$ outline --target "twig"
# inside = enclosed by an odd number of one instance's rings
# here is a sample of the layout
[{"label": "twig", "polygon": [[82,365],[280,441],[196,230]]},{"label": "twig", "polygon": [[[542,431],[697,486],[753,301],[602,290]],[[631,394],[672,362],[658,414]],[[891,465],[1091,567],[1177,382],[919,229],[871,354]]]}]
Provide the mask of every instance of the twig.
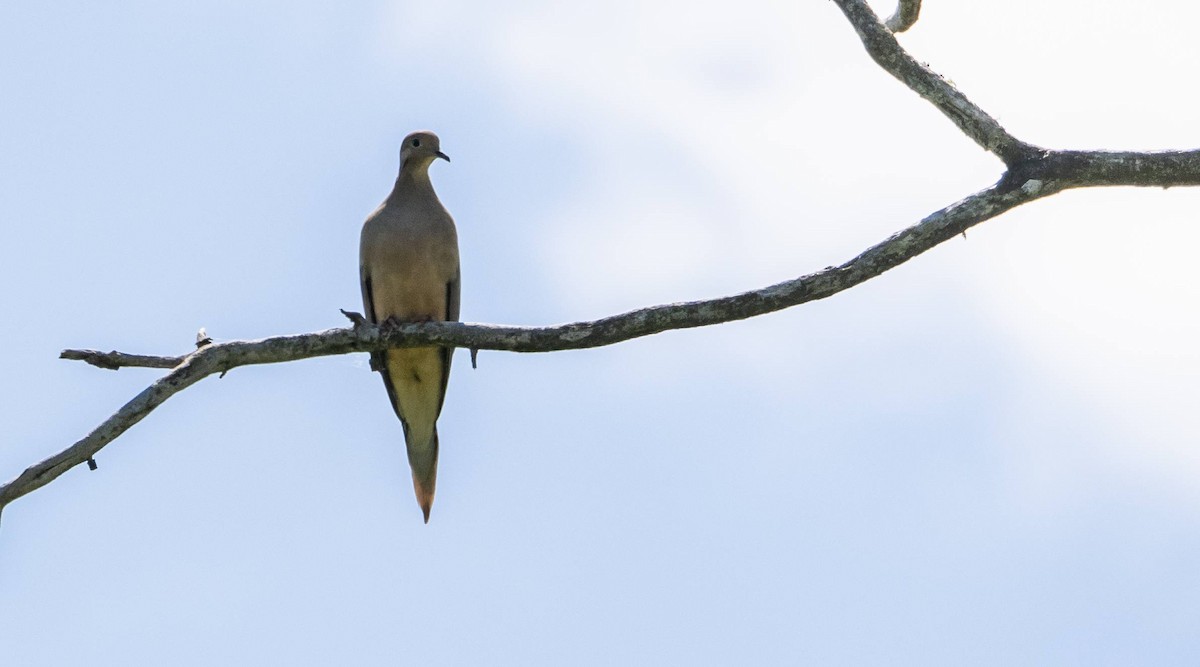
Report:
[{"label": "twig", "polygon": [[1041,154],[1042,149],[1017,139],[1010,134],[993,118],[935,72],[917,61],[901,47],[892,33],[863,0],[834,0],[852,24],[870,55],[881,67],[939,109],[965,134],[986,150],[995,154],[1009,166]]},{"label": "twig", "polygon": [[12,500],[39,488],[50,482],[72,467],[88,461],[103,447],[136,423],[169,397],[219,369],[214,366],[215,360],[212,355],[204,356],[202,350],[191,356],[171,372],[155,382],[136,396],[85,437],[61,452],[28,468],[16,478],[0,488],[0,512]]},{"label": "twig", "polygon": [[894,33],[898,33],[906,31],[912,27],[918,21],[921,5],[921,0],[900,0],[895,13],[887,19],[885,26]]},{"label": "twig", "polygon": [[69,349],[61,352],[60,359],[80,360],[97,367],[112,370],[117,370],[122,367],[137,367],[170,369],[179,365],[185,357],[173,356],[175,357],[128,354],[115,351],[105,352],[87,349]]}]

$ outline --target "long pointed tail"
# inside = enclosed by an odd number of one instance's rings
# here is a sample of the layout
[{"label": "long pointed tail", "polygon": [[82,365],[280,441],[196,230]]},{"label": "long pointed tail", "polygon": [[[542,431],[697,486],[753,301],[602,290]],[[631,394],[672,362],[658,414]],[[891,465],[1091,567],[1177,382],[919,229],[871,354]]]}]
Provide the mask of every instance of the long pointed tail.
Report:
[{"label": "long pointed tail", "polygon": [[424,522],[428,523],[435,493],[438,457],[438,439],[437,432],[435,427],[427,443],[418,444],[411,441],[407,442],[408,455],[417,501],[423,512]]}]

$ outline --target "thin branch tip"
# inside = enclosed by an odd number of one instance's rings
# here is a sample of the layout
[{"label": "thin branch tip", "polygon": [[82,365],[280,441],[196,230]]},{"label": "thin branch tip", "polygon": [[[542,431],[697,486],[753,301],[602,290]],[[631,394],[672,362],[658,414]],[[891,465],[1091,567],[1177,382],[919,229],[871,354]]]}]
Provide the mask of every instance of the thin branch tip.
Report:
[{"label": "thin branch tip", "polygon": [[82,350],[66,349],[60,352],[60,359],[85,361],[84,362],[95,367],[107,370],[120,370],[120,365],[111,360],[112,355],[119,354],[114,351],[107,353],[103,353],[93,350]]},{"label": "thin branch tip", "polygon": [[160,356],[129,354],[116,351],[103,352],[89,349],[65,349],[60,354],[60,359],[83,361],[93,366],[108,370],[118,370],[123,367],[137,367],[167,369],[175,368],[185,360],[188,356]]},{"label": "thin branch tip", "polygon": [[[916,59],[899,44],[892,29],[884,24],[864,0],[834,0],[855,30],[870,56],[883,69],[937,108],[967,136],[984,149],[995,154],[1007,164],[1025,158],[1034,148],[1011,135],[996,120],[968,98],[947,80]],[[898,16],[907,11],[919,10],[919,4],[908,0],[901,0]],[[912,22],[917,17],[912,14]]]},{"label": "thin branch tip", "polygon": [[915,25],[919,17],[921,6],[921,0],[899,0],[897,8],[894,14],[888,18],[885,24],[888,29],[894,33],[898,33],[906,31]]}]

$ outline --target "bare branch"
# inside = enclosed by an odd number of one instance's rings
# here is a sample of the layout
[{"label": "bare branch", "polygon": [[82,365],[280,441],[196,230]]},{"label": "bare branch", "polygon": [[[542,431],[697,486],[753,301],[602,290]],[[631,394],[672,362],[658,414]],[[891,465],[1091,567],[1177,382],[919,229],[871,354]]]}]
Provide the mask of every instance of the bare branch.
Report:
[{"label": "bare branch", "polygon": [[116,370],[122,367],[139,367],[168,369],[175,368],[186,358],[181,356],[174,357],[130,354],[113,351],[107,353],[88,349],[68,349],[61,352],[60,359],[80,360],[97,367],[112,370]]},{"label": "bare branch", "polygon": [[880,66],[939,109],[965,134],[986,150],[995,154],[1009,166],[1039,153],[1043,150],[1019,140],[1007,132],[997,121],[967,98],[952,85],[926,66],[918,62],[901,47],[892,33],[863,0],[834,0],[852,24],[870,55]]},{"label": "bare branch", "polygon": [[74,466],[90,461],[96,452],[143,418],[166,399],[218,369],[213,368],[214,358],[197,358],[201,353],[197,353],[177,368],[137,395],[85,437],[61,452],[28,468],[16,478],[0,488],[0,512],[12,500],[44,486]]},{"label": "bare branch", "polygon": [[888,19],[885,25],[888,29],[894,33],[898,33],[906,31],[912,27],[918,21],[921,5],[921,0],[899,0],[898,6],[895,13]]},{"label": "bare branch", "polygon": [[[12,501],[52,481],[72,467],[90,460],[98,451],[176,393],[211,374],[246,365],[286,362],[313,357],[404,347],[435,345],[520,352],[546,352],[603,346],[672,329],[691,328],[748,318],[828,297],[874,277],[1007,210],[1057,191],[1057,185],[1042,183],[1036,187],[1015,183],[998,184],[949,206],[872,247],[846,263],[765,288],[719,299],[655,306],[597,320],[545,327],[527,327],[435,322],[380,326],[363,323],[347,328],[251,341],[232,341],[210,344],[186,356],[171,372],[144,390],[88,435],[61,452],[33,466],[0,489],[0,510]],[[66,349],[62,357],[90,361],[98,356],[111,365],[146,365],[147,360],[174,359]]]},{"label": "bare branch", "polygon": [[1060,181],[1067,187],[1128,186],[1158,187],[1189,186],[1198,185],[1197,175],[1200,171],[1200,149],[1183,151],[1157,151],[1147,152],[1115,151],[1049,151],[1040,158],[1013,169],[1013,174],[1020,178],[1042,178]]}]

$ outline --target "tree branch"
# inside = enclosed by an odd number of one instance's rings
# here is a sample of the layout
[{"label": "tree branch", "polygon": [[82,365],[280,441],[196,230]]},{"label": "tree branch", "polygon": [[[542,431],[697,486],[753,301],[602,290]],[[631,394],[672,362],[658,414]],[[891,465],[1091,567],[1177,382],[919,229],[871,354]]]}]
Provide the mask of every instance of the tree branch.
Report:
[{"label": "tree branch", "polygon": [[[1047,183],[1034,187],[1012,183],[998,184],[947,207],[870,248],[844,264],[764,288],[718,299],[655,306],[597,320],[545,327],[527,327],[435,322],[377,326],[366,324],[314,333],[275,337],[252,341],[231,341],[207,345],[186,356],[172,371],[136,396],[92,432],[63,451],[31,467],[0,489],[0,511],[10,502],[52,481],[70,468],[85,462],[171,396],[213,373],[222,373],[239,366],[286,362],[313,357],[404,347],[435,345],[519,352],[547,352],[604,346],[673,329],[699,327],[757,316],[833,295],[876,276],[1009,209],[1056,192],[1058,187]],[[159,368],[177,358],[65,349],[61,358],[84,360],[102,367],[145,366]]]},{"label": "tree branch", "polygon": [[1164,187],[1198,185],[1197,175],[1200,171],[1200,149],[1182,151],[1158,151],[1144,152],[1122,151],[1081,151],[1075,150],[1049,151],[1038,159],[1018,166],[1011,171],[1021,178],[1043,178],[1061,181],[1067,187],[1131,186]]},{"label": "tree branch", "polygon": [[900,0],[896,11],[887,21],[885,25],[888,29],[894,33],[904,32],[911,28],[918,21],[921,5],[921,0]]},{"label": "tree branch", "polygon": [[107,353],[88,349],[68,349],[60,353],[60,359],[75,360],[80,360],[97,367],[110,370],[117,370],[122,367],[139,367],[169,369],[174,368],[184,361],[187,356],[178,356],[172,357],[130,354],[113,351]]},{"label": "tree branch", "polygon": [[[938,108],[968,136],[1003,159],[1008,169],[996,184],[936,212],[870,248],[845,263],[761,289],[717,299],[655,306],[597,320],[545,327],[527,327],[435,322],[377,326],[365,323],[360,315],[346,313],[356,324],[347,328],[257,340],[211,343],[202,329],[195,352],[178,357],[152,356],[90,350],[64,350],[62,358],[80,360],[102,368],[138,367],[171,368],[170,372],[146,388],[86,436],[59,453],[32,466],[0,488],[0,511],[14,500],[49,483],[74,466],[90,461],[97,452],[172,396],[205,377],[240,366],[284,362],[320,356],[429,345],[524,352],[546,352],[604,346],[673,329],[699,327],[757,316],[831,296],[881,274],[978,224],[1025,203],[1071,188],[1118,185],[1167,187],[1200,184],[1200,151],[1133,152],[1046,150],[1018,140],[942,78],[904,52],[892,34],[862,0],[835,0],[857,31],[871,56],[884,68]],[[909,6],[914,21],[920,2],[902,0],[898,16]]]},{"label": "tree branch", "polygon": [[1023,161],[1041,152],[1040,148],[1017,139],[1007,132],[999,123],[939,75],[917,61],[900,46],[892,32],[863,0],[834,0],[854,27],[871,57],[885,70],[935,106],[953,122],[960,130],[984,149],[995,154],[1008,165]]}]

